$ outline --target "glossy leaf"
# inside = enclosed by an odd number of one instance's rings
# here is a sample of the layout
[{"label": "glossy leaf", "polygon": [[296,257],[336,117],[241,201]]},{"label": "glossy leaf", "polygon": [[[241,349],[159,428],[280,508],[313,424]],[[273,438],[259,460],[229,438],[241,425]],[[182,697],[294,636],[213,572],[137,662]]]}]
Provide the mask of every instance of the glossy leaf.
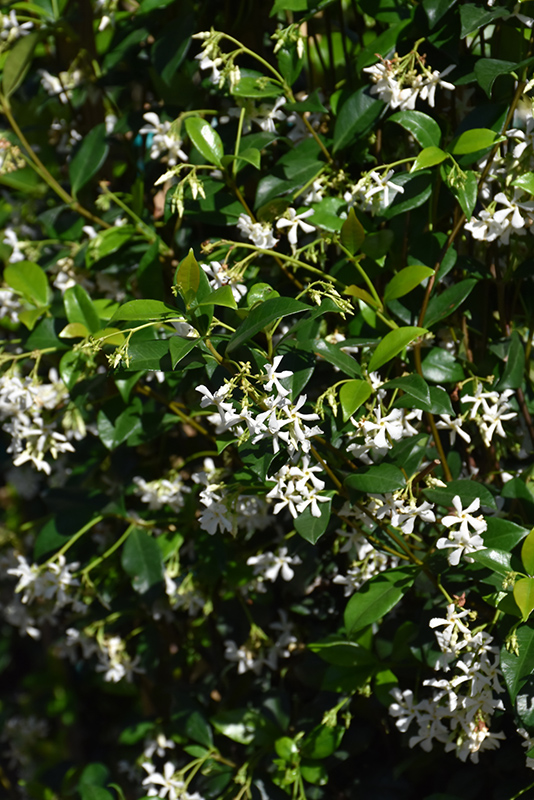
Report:
[{"label": "glossy leaf", "polygon": [[340,370],[351,377],[361,377],[361,370],[358,362],[352,356],[345,352],[338,346],[330,343],[322,339],[318,339],[313,344],[313,349],[315,353],[326,361],[334,365]]},{"label": "glossy leaf", "polygon": [[381,573],[367,581],[350,599],[344,613],[344,623],[349,636],[378,621],[394,607],[413,584],[418,570],[413,567],[398,567]]},{"label": "glossy leaf", "polygon": [[528,192],[529,194],[534,195],[534,173],[528,172],[521,175],[512,181],[512,186],[522,189]]},{"label": "glossy leaf", "polygon": [[387,304],[391,300],[406,295],[427,278],[434,274],[434,270],[428,267],[421,265],[413,265],[400,270],[389,282],[386,287],[384,294],[384,300]]},{"label": "glossy leaf", "polygon": [[177,336],[173,336],[169,342],[169,348],[172,364],[172,368],[175,369],[177,364],[190,352],[197,346],[198,340],[194,338],[184,338]]},{"label": "glossy leaf", "polygon": [[432,296],[428,306],[426,315],[424,321],[426,326],[429,328],[450,315],[466,300],[477,283],[477,279],[471,278],[459,282],[449,287],[439,294]]},{"label": "glossy leaf", "polygon": [[334,726],[320,725],[315,728],[308,734],[304,737],[300,743],[300,748],[301,752],[305,757],[315,759],[323,759],[328,757],[334,753],[338,748],[341,742],[346,729],[341,726]]},{"label": "glossy leaf", "polygon": [[304,759],[300,764],[300,773],[305,781],[314,785],[321,786],[326,785],[329,779],[329,775],[326,767],[322,764],[311,761],[307,761]]},{"label": "glossy leaf", "polygon": [[202,301],[198,303],[198,307],[210,305],[215,305],[237,309],[237,304],[234,297],[231,286],[225,285],[218,288],[202,299]]},{"label": "glossy leaf", "polygon": [[372,466],[365,469],[359,469],[357,472],[350,475],[345,479],[344,485],[353,490],[364,493],[378,493],[382,494],[392,492],[405,487],[406,481],[405,476],[399,468],[392,464],[383,464]]},{"label": "glossy leaf", "polygon": [[39,32],[32,32],[27,35],[22,36],[17,40],[9,51],[3,67],[2,82],[2,87],[5,97],[9,98],[21,84],[31,64],[33,58],[34,52],[40,37]]},{"label": "glossy leaf", "polygon": [[368,89],[364,87],[359,89],[344,102],[338,114],[334,130],[334,142],[333,151],[336,152],[345,148],[358,138],[367,133],[380,116],[385,108],[385,104],[370,94]]},{"label": "glossy leaf", "polygon": [[109,146],[106,140],[106,130],[105,123],[101,123],[90,130],[83,139],[80,146],[74,154],[69,164],[69,174],[73,195],[76,196],[79,190],[89,182],[94,175],[96,175],[104,163],[109,153]]},{"label": "glossy leaf", "polygon": [[496,517],[489,517],[486,519],[487,529],[484,535],[484,541],[487,547],[502,549],[509,552],[521,541],[528,535],[529,530],[509,520]]},{"label": "glossy leaf", "polygon": [[456,4],[457,0],[423,0],[422,4],[428,19],[430,29],[433,29],[436,25],[449,10],[451,8]]},{"label": "glossy leaf", "polygon": [[501,670],[511,699],[514,704],[519,692],[534,670],[534,629],[527,624],[518,626],[516,633],[516,638],[518,654],[510,651],[504,646],[502,647],[500,664]]},{"label": "glossy leaf", "polygon": [[513,589],[513,594],[515,601],[521,612],[523,621],[527,620],[534,609],[534,578],[528,577],[526,578],[521,578],[515,582]]},{"label": "glossy leaf", "polygon": [[121,563],[123,568],[132,580],[132,585],[135,591],[144,595],[152,586],[163,582],[163,568],[160,550],[156,542],[144,529],[134,528],[128,537],[122,551]]},{"label": "glossy leaf", "polygon": [[534,576],[534,527],[524,540],[521,550],[521,557],[526,573],[531,576]]},{"label": "glossy leaf", "polygon": [[4,271],[4,280],[10,287],[20,294],[27,300],[37,306],[45,306],[49,301],[50,294],[47,276],[41,267],[37,264],[31,261],[24,260],[11,264],[7,265]]},{"label": "glossy leaf", "polygon": [[373,392],[371,385],[366,380],[352,380],[343,384],[340,389],[339,397],[343,413],[343,417],[344,421],[348,420],[361,405],[370,397]]},{"label": "glossy leaf", "polygon": [[86,255],[86,263],[89,268],[102,259],[115,253],[128,243],[138,235],[137,229],[131,225],[122,225],[124,226],[110,228],[100,232],[92,239],[88,243]]},{"label": "glossy leaf", "polygon": [[71,323],[81,323],[93,334],[102,327],[97,313],[87,292],[81,285],[78,284],[69,288],[64,292],[63,297],[67,319]]},{"label": "glossy leaf", "polygon": [[394,114],[387,120],[396,123],[410,132],[423,148],[439,147],[441,136],[441,131],[437,122],[430,116],[422,112],[406,110]]},{"label": "glossy leaf", "polygon": [[190,304],[197,293],[200,285],[200,273],[201,269],[195,257],[193,250],[191,248],[188,254],[181,262],[175,274],[174,282],[182,295],[186,303]]},{"label": "glossy leaf", "polygon": [[232,90],[232,94],[237,97],[254,98],[258,99],[275,98],[279,97],[282,93],[282,87],[280,83],[270,79],[265,80],[265,76],[259,75],[256,77],[243,74],[240,80]]},{"label": "glossy leaf", "polygon": [[465,374],[461,366],[453,354],[441,348],[433,348],[423,360],[422,366],[423,375],[425,379],[436,383],[449,382],[457,382],[465,379]]},{"label": "glossy leaf", "polygon": [[507,15],[509,12],[505,7],[490,8],[469,3],[460,7],[461,30],[461,37],[464,38],[470,34],[497,19]]},{"label": "glossy leaf", "polygon": [[357,217],[353,208],[351,206],[347,218],[341,227],[340,238],[341,242],[352,255],[356,254],[360,248],[365,238],[365,231]]},{"label": "glossy leaf", "polygon": [[325,641],[308,644],[308,648],[322,659],[328,663],[340,666],[359,666],[363,664],[368,665],[377,664],[377,658],[372,652],[356,642],[339,640]]},{"label": "glossy leaf", "polygon": [[108,411],[104,409],[100,410],[97,416],[97,424],[98,434],[101,441],[109,450],[113,450],[125,442],[134,434],[143,428],[140,415],[140,408],[134,404],[130,404],[127,408],[114,418],[108,416]]},{"label": "glossy leaf", "polygon": [[433,181],[432,171],[428,170],[420,170],[416,173],[398,173],[392,177],[391,182],[403,187],[404,193],[397,193],[393,201],[387,208],[382,211],[382,216],[388,220],[417,208],[424,204],[430,197],[432,193]]},{"label": "glossy leaf", "polygon": [[480,58],[475,63],[474,70],[477,81],[489,98],[491,98],[493,86],[497,78],[503,75],[520,71],[522,67],[532,64],[532,58],[525,61],[518,62],[489,58]]},{"label": "glossy leaf", "polygon": [[[424,489],[424,493],[427,498],[433,502],[446,507],[452,507],[452,501],[455,494],[460,497],[464,509],[469,505],[477,498],[480,500],[481,507],[486,507],[497,511],[497,507],[493,495],[485,486],[478,482],[464,479],[450,481],[445,488]],[[482,512],[475,512],[478,514]]]},{"label": "glossy leaf", "polygon": [[494,573],[504,578],[512,572],[511,559],[511,554],[506,551],[493,548],[488,548],[471,553],[471,556],[475,562],[479,563],[488,568]]},{"label": "glossy leaf", "polygon": [[478,178],[477,173],[471,170],[467,170],[464,174],[466,178],[462,181],[456,178],[454,182],[448,178],[453,174],[451,170],[448,177],[447,184],[451,192],[457,199],[467,219],[470,219],[476,205],[478,197]]},{"label": "glossy leaf", "polygon": [[441,163],[449,157],[447,153],[439,148],[434,146],[430,146],[422,150],[418,155],[410,171],[414,172],[418,170],[431,167]]},{"label": "glossy leaf", "polygon": [[203,157],[211,164],[221,168],[221,159],[224,154],[224,148],[220,136],[207,121],[198,117],[188,117],[185,121],[185,126],[187,133],[193,144]]},{"label": "glossy leaf", "polygon": [[501,379],[495,387],[496,391],[501,392],[507,389],[517,389],[522,385],[525,369],[525,354],[523,344],[517,331],[514,331],[511,336],[504,372]]},{"label": "glossy leaf", "polygon": [[417,374],[413,374],[394,379],[383,384],[381,388],[386,389],[400,389],[407,394],[429,405],[431,401],[430,389],[425,380]]},{"label": "glossy leaf", "polygon": [[120,321],[144,321],[164,319],[181,316],[179,310],[168,305],[158,300],[149,300],[136,300],[130,301],[120,306],[114,314],[110,321],[112,323]]},{"label": "glossy leaf", "polygon": [[475,128],[466,131],[457,136],[449,146],[448,151],[456,156],[469,154],[488,149],[494,146],[499,142],[506,141],[505,137],[489,129],[481,128]]},{"label": "glossy leaf", "polygon": [[415,339],[427,332],[425,328],[412,326],[408,326],[390,331],[380,342],[376,348],[370,360],[368,368],[370,372],[374,371],[378,369],[397,355],[410,343]]},{"label": "glossy leaf", "polygon": [[301,537],[312,544],[316,543],[326,531],[330,519],[331,511],[331,498],[328,498],[326,502],[318,502],[320,517],[312,516],[310,505],[294,519],[295,528]]},{"label": "glossy leaf", "polygon": [[245,320],[231,337],[227,347],[227,352],[229,352],[250,339],[269,325],[276,320],[291,315],[300,313],[309,310],[309,306],[291,298],[280,297],[267,300],[261,305],[253,308]]}]

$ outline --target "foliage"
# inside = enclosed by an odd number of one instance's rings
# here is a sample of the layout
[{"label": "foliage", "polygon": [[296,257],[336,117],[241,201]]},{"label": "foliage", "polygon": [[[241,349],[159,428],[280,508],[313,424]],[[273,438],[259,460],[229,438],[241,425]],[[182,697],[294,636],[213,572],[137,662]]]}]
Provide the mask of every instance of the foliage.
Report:
[{"label": "foliage", "polygon": [[0,417],[4,468],[0,667],[5,688],[0,705],[5,756],[0,782],[6,798],[121,800],[148,797],[264,800],[349,797],[514,800],[531,790],[534,761],[534,551],[532,466],[534,396],[531,363],[534,322],[530,237],[534,231],[533,3],[360,0],[222,4],[205,0],[23,0],[3,7],[0,46],[2,132],[0,168],[2,245]]}]

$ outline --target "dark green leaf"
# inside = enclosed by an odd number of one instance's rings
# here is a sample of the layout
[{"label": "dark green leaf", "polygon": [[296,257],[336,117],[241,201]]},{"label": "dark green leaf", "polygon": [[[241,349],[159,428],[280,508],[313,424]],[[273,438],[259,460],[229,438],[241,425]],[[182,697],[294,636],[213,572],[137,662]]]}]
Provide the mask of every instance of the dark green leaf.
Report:
[{"label": "dark green leaf", "polygon": [[522,527],[508,520],[497,517],[488,517],[486,521],[487,525],[487,529],[484,535],[484,542],[486,547],[500,549],[510,551],[523,539],[528,535],[528,529]]},{"label": "dark green leaf", "polygon": [[424,494],[430,501],[445,507],[452,507],[452,501],[454,496],[458,495],[462,502],[462,506],[464,509],[469,505],[478,497],[481,507],[487,507],[496,511],[497,507],[493,496],[485,486],[478,482],[465,479],[460,479],[448,483],[446,488],[425,489]]},{"label": "dark green leaf", "polygon": [[109,147],[106,140],[106,130],[105,123],[101,123],[90,130],[83,139],[80,145],[69,164],[69,175],[71,182],[72,192],[75,197],[80,189],[88,183],[94,175],[96,175],[108,156],[109,151]]},{"label": "dark green leaf", "polygon": [[422,366],[423,375],[425,379],[436,383],[449,382],[457,382],[465,379],[465,373],[453,354],[441,348],[433,348],[423,361]]},{"label": "dark green leaf", "polygon": [[434,28],[435,26],[447,12],[451,8],[456,4],[457,0],[423,0],[423,7],[426,13],[428,20],[430,29]]},{"label": "dark green leaf", "polygon": [[132,341],[128,347],[129,365],[125,368],[129,371],[148,370],[156,370],[167,371],[173,369],[169,349],[174,337],[169,340]]},{"label": "dark green leaf", "polygon": [[359,89],[344,102],[338,114],[334,131],[334,152],[343,149],[368,132],[386,107],[384,103],[370,95],[368,89],[364,87]]},{"label": "dark green leaf", "polygon": [[476,204],[478,197],[478,178],[477,173],[468,169],[465,173],[465,180],[460,183],[460,179],[456,178],[454,184],[450,179],[453,172],[449,171],[447,183],[448,187],[459,203],[467,219],[470,219]]},{"label": "dark green leaf", "polygon": [[455,414],[449,396],[446,391],[438,387],[429,387],[430,402],[413,396],[409,397],[404,396],[395,400],[394,407],[399,408],[419,408],[434,414],[447,414],[454,418]]},{"label": "dark green leaf", "polygon": [[182,295],[188,306],[196,296],[199,289],[201,277],[201,269],[195,257],[193,250],[190,249],[188,255],[182,260],[175,274],[174,282]]},{"label": "dark green leaf", "polygon": [[431,404],[431,398],[429,386],[418,374],[414,374],[405,376],[391,380],[381,386],[382,389],[400,389],[407,394],[429,405]]},{"label": "dark green leaf", "polygon": [[330,519],[331,509],[331,498],[328,498],[326,502],[318,502],[320,512],[320,516],[316,517],[312,515],[310,505],[301,513],[297,517],[294,521],[295,528],[301,537],[312,544],[316,543],[326,531]]},{"label": "dark green leaf", "polygon": [[221,159],[224,154],[223,144],[219,135],[206,120],[196,117],[188,117],[185,121],[185,126],[187,133],[193,144],[203,157],[211,164],[221,167]]},{"label": "dark green leaf", "polygon": [[89,269],[98,261],[116,252],[126,244],[132,240],[137,234],[137,229],[131,225],[122,225],[124,226],[110,228],[100,232],[88,243],[86,255],[86,264]]},{"label": "dark green leaf", "polygon": [[410,132],[423,148],[433,147],[439,147],[441,136],[441,131],[439,125],[433,118],[426,114],[418,111],[405,110],[394,114],[387,120],[396,123]]},{"label": "dark green leaf", "polygon": [[198,307],[210,305],[215,305],[237,309],[237,304],[234,297],[231,286],[227,285],[224,285],[211,292],[198,303]]},{"label": "dark green leaf", "polygon": [[433,296],[429,302],[425,319],[425,325],[429,328],[447,317],[455,311],[465,300],[468,297],[478,281],[472,278],[464,280],[445,289],[441,294]]},{"label": "dark green leaf", "polygon": [[254,307],[251,311],[248,316],[231,337],[227,347],[227,352],[229,352],[250,339],[277,319],[309,310],[309,306],[291,298],[280,297],[267,300],[261,305]]},{"label": "dark green leaf", "polygon": [[511,336],[504,372],[501,379],[495,387],[496,391],[501,392],[507,389],[517,389],[522,385],[525,368],[525,353],[521,339],[517,331],[514,331]]},{"label": "dark green leaf", "polygon": [[526,680],[530,677],[534,670],[534,630],[528,625],[520,625],[516,631],[518,655],[508,651],[504,645],[501,650],[501,668],[506,685],[512,702],[515,702],[518,693],[523,686]]},{"label": "dark green leaf", "polygon": [[417,573],[417,569],[413,567],[398,567],[381,573],[367,581],[350,599],[344,613],[344,623],[350,636],[351,635],[380,619],[393,608],[412,585]]},{"label": "dark green leaf", "polygon": [[332,364],[343,372],[351,377],[361,377],[361,370],[357,361],[350,355],[342,350],[340,346],[332,344],[322,339],[317,339],[313,344],[313,350],[319,357]]},{"label": "dark green leaf", "polygon": [[92,785],[85,784],[80,786],[78,790],[80,795],[81,800],[115,800],[112,794],[104,788]]},{"label": "dark green leaf", "polygon": [[20,37],[14,44],[8,54],[3,68],[2,83],[3,92],[6,98],[9,98],[12,93],[20,86],[30,66],[36,46],[39,40],[40,36],[39,32],[33,32],[25,36]]},{"label": "dark green leaf", "polygon": [[494,20],[507,15],[510,12],[505,7],[489,8],[479,5],[467,4],[460,7],[461,31],[461,37],[464,38],[470,34],[481,29],[484,26],[490,23]]},{"label": "dark green leaf", "polygon": [[190,352],[195,348],[198,343],[198,340],[194,338],[182,338],[178,336],[174,336],[169,341],[169,348],[172,364],[172,368],[175,369],[177,364]]},{"label": "dark green leaf", "polygon": [[397,328],[387,333],[377,346],[372,356],[368,366],[369,371],[374,371],[378,369],[397,355],[409,344],[415,339],[427,332],[426,329],[414,326],[408,326],[401,328]]},{"label": "dark green leaf", "polygon": [[98,414],[97,421],[98,435],[104,445],[110,450],[114,449],[124,442],[134,433],[142,428],[142,424],[140,415],[141,409],[138,403],[136,404],[132,403],[113,420],[107,415],[105,410],[101,409]]},{"label": "dark green leaf", "polygon": [[132,580],[133,589],[141,594],[145,594],[151,587],[163,581],[163,569],[161,553],[159,548],[154,539],[144,530],[140,528],[134,528],[128,537],[122,551],[121,563],[123,568]]},{"label": "dark green leaf", "polygon": [[392,203],[380,213],[386,219],[390,219],[419,207],[428,200],[432,193],[432,182],[433,178],[431,170],[420,170],[416,173],[399,173],[392,178],[391,183],[404,187],[404,193],[397,193]]},{"label": "dark green leaf", "polygon": [[477,562],[488,568],[493,572],[504,578],[512,571],[511,560],[511,554],[506,551],[493,548],[488,548],[472,553],[472,558]]},{"label": "dark green leaf", "polygon": [[232,90],[233,95],[239,97],[263,99],[270,98],[278,98],[282,93],[282,88],[281,84],[260,74],[256,77],[243,74],[236,86]]},{"label": "dark green leaf", "polygon": [[405,20],[399,23],[389,26],[386,30],[381,33],[362,49],[357,57],[356,67],[359,72],[366,67],[376,63],[376,55],[386,57],[393,52],[398,38],[403,29],[409,24],[410,20]]},{"label": "dark green leaf", "polygon": [[[522,68],[531,64],[533,60],[532,58],[519,62],[510,61],[488,58],[479,58],[475,64],[474,70],[477,81],[490,99],[491,97],[494,81],[500,76],[514,72],[518,73]],[[505,137],[500,137],[500,141],[505,140]]]},{"label": "dark green leaf", "polygon": [[365,238],[365,231],[357,217],[353,208],[351,207],[349,211],[348,216],[341,228],[340,236],[341,242],[348,251],[353,255],[358,252]]},{"label": "dark green leaf", "polygon": [[300,748],[301,752],[305,757],[315,759],[323,759],[328,757],[334,753],[338,748],[345,732],[346,728],[339,726],[332,727],[324,725],[320,725],[315,728],[308,734],[304,737],[300,743]]},{"label": "dark green leaf", "polygon": [[213,744],[213,737],[211,727],[203,715],[198,711],[193,711],[187,715],[187,719],[185,729],[188,736],[206,747],[211,748]]},{"label": "dark green leaf", "polygon": [[345,479],[344,484],[351,490],[364,493],[378,493],[382,494],[386,493],[393,492],[406,486],[406,480],[402,471],[394,465],[382,463],[382,464],[369,467],[366,469],[359,469],[357,473],[352,474]]},{"label": "dark green leaf", "polygon": [[507,498],[524,500],[534,505],[534,492],[532,491],[530,482],[526,483],[522,478],[516,477],[506,482],[501,493],[503,497]]},{"label": "dark green leaf", "polygon": [[331,641],[328,640],[309,644],[308,648],[319,656],[328,663],[340,666],[349,666],[372,665],[377,663],[376,656],[369,650],[356,642],[335,640]]}]

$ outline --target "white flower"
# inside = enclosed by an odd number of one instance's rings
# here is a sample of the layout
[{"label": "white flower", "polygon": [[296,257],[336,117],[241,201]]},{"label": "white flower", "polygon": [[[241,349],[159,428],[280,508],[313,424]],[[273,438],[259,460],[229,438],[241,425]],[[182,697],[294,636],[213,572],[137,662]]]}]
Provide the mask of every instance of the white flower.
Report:
[{"label": "white flower", "polygon": [[300,564],[301,560],[299,556],[287,556],[287,547],[283,547],[278,550],[276,554],[272,552],[267,552],[257,556],[252,556],[247,559],[247,565],[254,566],[254,575],[261,575],[268,581],[275,582],[279,575],[286,581],[290,581],[294,576],[294,572],[290,567]]},{"label": "white flower", "polygon": [[30,21],[20,23],[17,19],[15,10],[12,8],[8,15],[2,15],[2,27],[0,31],[0,39],[4,41],[12,42],[21,37],[29,34],[34,27],[34,23]]},{"label": "white flower", "polygon": [[279,109],[284,105],[286,101],[285,97],[280,97],[275,101],[274,105],[263,103],[252,113],[250,118],[252,122],[258,124],[261,129],[267,132],[276,133],[275,120],[282,121],[286,119],[286,115]]},{"label": "white flower", "polygon": [[185,786],[184,782],[175,777],[177,773],[175,765],[171,762],[166,762],[163,768],[163,774],[157,773],[154,766],[150,763],[145,763],[141,766],[148,772],[148,776],[142,782],[143,787],[152,785],[146,794],[150,797],[168,798],[168,800],[179,800],[179,798],[183,798]]},{"label": "white flower", "polygon": [[247,289],[245,285],[238,282],[240,277],[231,273],[226,265],[216,261],[212,261],[209,264],[203,263],[199,264],[210,279],[210,286],[215,290],[223,286],[228,285],[231,287],[232,293],[236,302],[246,295]]},{"label": "white flower", "polygon": [[147,112],[142,116],[149,124],[142,127],[138,133],[143,134],[152,135],[151,144],[150,157],[155,160],[167,153],[167,163],[171,166],[176,165],[178,159],[185,162],[188,161],[188,156],[181,148],[182,140],[171,131],[171,122],[161,122],[158,115],[154,112]]},{"label": "white flower", "polygon": [[480,506],[480,499],[476,497],[467,509],[463,510],[461,498],[457,495],[453,497],[452,504],[456,510],[456,514],[447,515],[441,519],[441,523],[447,527],[451,527],[456,524],[460,524],[460,532],[464,534],[469,534],[469,525],[479,534],[487,530],[487,524],[481,515],[477,517],[472,516],[472,512],[478,510]]},{"label": "white flower", "polygon": [[13,228],[7,227],[4,232],[4,236],[3,243],[6,244],[12,248],[12,252],[8,260],[11,263],[15,263],[24,260],[25,256],[20,247],[20,243],[16,234]]},{"label": "white flower", "polygon": [[288,228],[288,240],[292,246],[292,250],[296,248],[298,232],[298,227],[305,233],[312,233],[316,228],[303,220],[314,214],[314,209],[309,209],[297,215],[295,208],[288,208],[286,212],[287,216],[278,220],[275,226],[279,229],[284,228]]},{"label": "white flower", "polygon": [[286,389],[280,382],[281,380],[292,377],[293,373],[289,370],[278,372],[278,368],[284,356],[276,356],[273,361],[272,365],[267,363],[264,368],[267,381],[265,384],[266,391],[272,391],[274,385],[279,395],[286,396],[290,394],[290,390]]},{"label": "white flower", "polygon": [[248,238],[258,247],[262,249],[271,249],[275,247],[279,240],[275,238],[270,224],[257,222],[253,223],[251,218],[246,214],[240,214],[237,225],[242,235]]},{"label": "white flower", "polygon": [[450,415],[446,414],[440,414],[440,420],[435,424],[438,429],[449,429],[449,436],[450,444],[453,445],[457,434],[469,444],[472,438],[462,429],[462,422],[461,418],[452,419]]}]

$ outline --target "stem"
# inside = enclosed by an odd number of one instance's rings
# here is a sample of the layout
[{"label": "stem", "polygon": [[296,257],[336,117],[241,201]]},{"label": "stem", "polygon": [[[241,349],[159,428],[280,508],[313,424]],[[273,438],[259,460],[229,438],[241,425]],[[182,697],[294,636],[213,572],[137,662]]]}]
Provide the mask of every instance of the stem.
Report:
[{"label": "stem", "polygon": [[[431,412],[425,412],[428,420],[444,474],[445,477],[448,482],[452,481],[452,476],[439,435],[433,415]],[[414,348],[414,358],[418,374],[423,377],[421,358],[420,345]]]},{"label": "stem", "polygon": [[53,563],[57,559],[58,559],[74,545],[85,533],[104,519],[104,516],[100,515],[94,518],[73,535],[65,545],[53,556],[47,560],[47,564]]},{"label": "stem", "polygon": [[203,435],[213,440],[214,439],[204,427],[194,419],[186,414],[181,410],[176,402],[168,401],[160,395],[153,391],[149,386],[144,385],[136,386],[136,391],[139,393],[152,398],[164,405],[173,413],[186,423]]},{"label": "stem", "polygon": [[380,311],[384,312],[384,307],[382,302],[380,299],[372,282],[357,260],[353,255],[341,242],[337,242],[338,245],[358,271],[365,282],[377,304]]},{"label": "stem", "polygon": [[101,556],[96,559],[84,568],[79,574],[84,577],[97,566],[116,551],[123,543],[137,526],[137,523],[131,523],[121,537]]},{"label": "stem", "polygon": [[240,143],[242,134],[243,125],[245,114],[245,105],[241,109],[239,120],[234,152],[236,158],[233,163],[232,168],[232,174],[234,181],[236,176],[237,170],[237,159],[240,147]]}]

